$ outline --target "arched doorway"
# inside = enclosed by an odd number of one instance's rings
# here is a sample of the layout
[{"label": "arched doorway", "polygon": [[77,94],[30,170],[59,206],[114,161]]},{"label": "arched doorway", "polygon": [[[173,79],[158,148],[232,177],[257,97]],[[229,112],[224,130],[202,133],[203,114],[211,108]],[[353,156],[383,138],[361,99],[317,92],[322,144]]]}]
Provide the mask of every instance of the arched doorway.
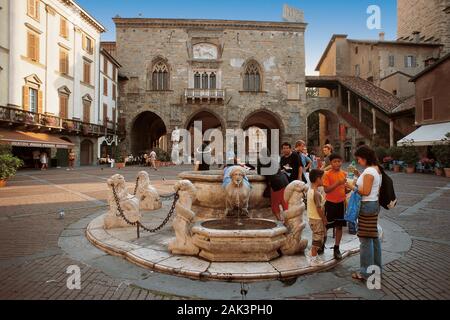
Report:
[{"label": "arched doorway", "polygon": [[86,139],[81,142],[80,147],[80,163],[83,167],[84,166],[92,165],[93,161],[93,145],[92,141]]},{"label": "arched doorway", "polygon": [[[283,134],[283,129],[281,121],[277,115],[269,111],[264,110],[258,111],[251,114],[243,121],[242,129],[247,132],[246,151],[247,154],[258,153],[263,148],[267,147],[272,152],[277,152],[278,154]],[[279,141],[277,141],[278,146],[272,145],[272,130],[279,130]]]},{"label": "arched doorway", "polygon": [[149,111],[141,113],[134,122],[131,133],[131,139],[132,153],[135,155],[139,155],[148,152],[153,148],[160,148],[167,151],[167,146],[166,139],[167,131],[166,126],[162,118],[152,112]]},{"label": "arched doorway", "polygon": [[333,112],[325,110],[317,110],[309,115],[307,121],[308,124],[307,129],[307,143],[310,151],[315,151],[317,155],[321,153],[321,147],[326,144],[330,143],[335,146],[336,143],[339,143],[339,120],[337,116]]},{"label": "arched doorway", "polygon": [[223,125],[221,121],[218,116],[217,116],[211,112],[207,111],[200,111],[191,117],[186,127],[191,133],[193,133],[194,125],[196,121],[201,121],[202,123],[202,133],[204,134],[207,130],[212,129],[217,129],[223,131]]},{"label": "arched doorway", "polygon": [[[60,167],[68,167],[68,157],[69,149],[57,149],[56,153],[57,165]],[[69,138],[65,137],[63,137],[59,138],[70,143],[72,143],[72,142]]]}]

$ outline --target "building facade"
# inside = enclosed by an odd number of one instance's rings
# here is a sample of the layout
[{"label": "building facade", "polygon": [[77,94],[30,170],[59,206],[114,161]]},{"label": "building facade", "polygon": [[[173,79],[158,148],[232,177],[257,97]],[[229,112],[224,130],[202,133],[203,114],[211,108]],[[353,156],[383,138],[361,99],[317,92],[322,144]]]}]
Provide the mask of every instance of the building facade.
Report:
[{"label": "building facade", "polygon": [[105,158],[109,154],[111,157],[113,153],[112,151],[113,145],[117,145],[118,126],[117,122],[119,113],[118,106],[118,74],[121,66],[113,56],[103,47],[103,43],[101,43],[100,56],[100,90],[98,120],[107,129],[114,132],[114,135],[110,136],[107,135],[98,139],[98,158]]},{"label": "building facade", "polygon": [[203,131],[214,128],[221,129],[224,134],[226,129],[243,129],[256,128],[280,130],[281,140],[293,142],[306,136],[306,120],[307,116],[305,82],[305,59],[304,36],[306,24],[302,22],[261,22],[218,20],[137,19],[114,18],[117,33],[116,58],[122,64],[121,77],[127,80],[121,81],[120,108],[123,116],[126,120],[128,150],[135,154],[143,153],[154,147],[170,150],[172,131],[182,128],[191,130],[196,120],[203,121]]},{"label": "building facade", "polygon": [[8,80],[9,76],[9,13],[9,0],[0,0],[0,106],[6,106],[8,103],[9,84]]},{"label": "building facade", "polygon": [[402,41],[384,41],[384,34],[380,33],[380,40],[360,40],[348,39],[346,35],[333,35],[324,53],[317,66],[316,70],[322,75],[353,76],[361,78],[373,83],[377,86],[400,98],[407,98],[414,95],[414,85],[409,82],[412,77],[427,67],[428,64],[435,61],[440,57],[442,46],[436,43],[421,43]]},{"label": "building facade", "polygon": [[450,53],[450,0],[397,0],[398,26],[397,36],[400,41],[416,41],[432,43],[438,43],[443,45],[443,55]]},{"label": "building facade", "polygon": [[[44,142],[35,141],[31,143],[9,140],[15,147],[14,152],[23,158],[28,158],[33,148],[41,148],[51,155],[54,165],[63,166],[67,164],[67,150],[62,150],[65,144],[44,144],[47,137],[65,140],[77,152],[77,165],[88,165],[96,163],[98,138],[105,135],[100,107],[100,34],[105,31],[103,26],[73,1],[65,0],[18,0],[8,1],[8,27],[9,33],[7,42],[9,50],[8,75],[8,100],[1,113],[0,123],[9,130],[27,133]],[[5,20],[1,19],[2,31]]]}]

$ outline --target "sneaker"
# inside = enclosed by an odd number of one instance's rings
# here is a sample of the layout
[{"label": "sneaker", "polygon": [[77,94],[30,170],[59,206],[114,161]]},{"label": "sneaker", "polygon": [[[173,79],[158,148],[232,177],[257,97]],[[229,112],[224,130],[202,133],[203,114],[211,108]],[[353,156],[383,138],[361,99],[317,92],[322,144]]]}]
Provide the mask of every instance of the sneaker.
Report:
[{"label": "sneaker", "polygon": [[335,247],[334,250],[334,257],[336,260],[340,260],[342,259],[342,255],[338,247]]},{"label": "sneaker", "polygon": [[310,265],[313,267],[317,266],[321,266],[323,264],[323,260],[318,256],[314,256],[316,257],[310,257]]}]

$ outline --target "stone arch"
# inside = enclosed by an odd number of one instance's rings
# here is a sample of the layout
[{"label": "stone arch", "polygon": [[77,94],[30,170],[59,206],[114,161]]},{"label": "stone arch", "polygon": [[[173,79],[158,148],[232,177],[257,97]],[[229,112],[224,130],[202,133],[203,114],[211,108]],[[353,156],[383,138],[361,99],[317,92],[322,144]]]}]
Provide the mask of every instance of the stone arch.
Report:
[{"label": "stone arch", "polygon": [[339,141],[339,116],[334,112],[328,109],[324,109],[316,108],[318,109],[309,110],[307,117],[307,144],[311,151],[315,151],[317,155],[321,153],[321,147],[328,142],[335,146]]},{"label": "stone arch", "polygon": [[[282,139],[285,132],[285,128],[283,122],[281,118],[278,114],[266,109],[260,109],[250,113],[250,114],[245,117],[240,127],[248,133],[248,134],[252,134],[253,129],[256,128],[267,130],[267,136],[261,139],[262,141],[266,141],[268,148],[274,152],[278,152],[277,147],[272,145],[271,141],[272,137],[272,133],[271,130],[275,129],[279,129],[279,139],[278,143],[280,144]],[[253,142],[255,138],[248,136],[246,143],[247,152],[252,152],[252,147],[256,152],[261,148],[253,146],[250,140],[251,137]],[[257,140],[260,140],[258,137]]]},{"label": "stone arch", "polygon": [[150,110],[139,113],[134,119],[131,124],[131,150],[134,155],[144,154],[153,148],[160,148],[167,151],[167,139],[168,127],[162,117],[155,112]]},{"label": "stone arch", "polygon": [[198,110],[189,117],[185,123],[184,128],[189,130],[195,121],[200,120],[205,121],[209,122],[203,124],[203,132],[209,129],[219,128],[223,131],[226,130],[226,123],[224,119],[217,113],[211,110],[206,108],[201,108],[203,109]]}]

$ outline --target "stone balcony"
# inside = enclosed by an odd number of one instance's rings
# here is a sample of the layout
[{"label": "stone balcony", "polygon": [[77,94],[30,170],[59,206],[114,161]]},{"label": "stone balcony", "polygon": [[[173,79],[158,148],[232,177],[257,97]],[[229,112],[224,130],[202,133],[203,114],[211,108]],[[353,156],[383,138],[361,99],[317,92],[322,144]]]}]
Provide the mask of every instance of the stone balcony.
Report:
[{"label": "stone balcony", "polygon": [[210,103],[216,103],[220,104],[224,102],[226,93],[224,89],[185,89],[184,97],[185,103],[189,104],[190,103],[196,103],[203,102]]},{"label": "stone balcony", "polygon": [[118,134],[117,129],[121,127],[111,122],[107,124],[107,126],[89,123],[74,119],[66,119],[51,115],[33,112],[15,108],[0,106],[0,123],[2,126],[6,126],[17,129],[25,129],[31,131],[54,131],[72,135],[77,134],[81,134],[87,136],[96,136],[98,137],[113,134]]}]

